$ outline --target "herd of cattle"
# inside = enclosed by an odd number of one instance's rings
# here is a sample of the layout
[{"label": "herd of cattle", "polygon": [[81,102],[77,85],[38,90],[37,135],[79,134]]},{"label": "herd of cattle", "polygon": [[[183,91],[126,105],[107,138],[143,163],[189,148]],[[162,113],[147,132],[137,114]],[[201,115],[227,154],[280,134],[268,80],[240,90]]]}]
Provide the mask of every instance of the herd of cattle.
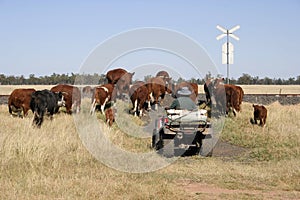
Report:
[{"label": "herd of cattle", "polygon": [[[182,82],[178,84],[173,83],[171,78],[166,71],[159,71],[156,75],[145,82],[141,81],[137,81],[132,84],[132,79],[134,72],[130,73],[123,69],[119,68],[108,71],[106,75],[107,83],[93,88],[89,86],[84,87],[81,91],[77,86],[60,84],[53,87],[49,90],[43,90],[37,91],[34,89],[15,89],[9,97],[8,106],[10,114],[17,113],[20,118],[23,111],[23,116],[26,116],[30,108],[34,114],[33,122],[38,128],[42,124],[44,115],[47,113],[52,118],[54,114],[58,112],[60,107],[65,107],[68,114],[76,113],[80,112],[81,106],[81,98],[85,96],[91,96],[91,106],[90,113],[93,115],[97,108],[105,115],[107,124],[111,126],[114,121],[114,110],[112,106],[116,102],[116,98],[123,99],[128,95],[132,103],[132,115],[141,116],[151,109],[157,110],[159,105],[163,101],[166,94],[171,94],[175,99],[178,90],[183,87],[188,87],[192,93],[189,97],[196,103],[198,103],[197,99],[198,95],[198,83]],[[239,86],[228,84],[224,84],[224,80],[219,78],[207,80],[204,85],[204,89],[206,97],[206,105],[214,106],[219,113],[227,113],[231,110],[235,116],[237,112],[241,111],[241,104],[243,99],[244,93],[243,89]],[[254,109],[254,124],[260,119],[260,125],[264,126],[266,120],[267,112],[264,106],[253,105]]]}]

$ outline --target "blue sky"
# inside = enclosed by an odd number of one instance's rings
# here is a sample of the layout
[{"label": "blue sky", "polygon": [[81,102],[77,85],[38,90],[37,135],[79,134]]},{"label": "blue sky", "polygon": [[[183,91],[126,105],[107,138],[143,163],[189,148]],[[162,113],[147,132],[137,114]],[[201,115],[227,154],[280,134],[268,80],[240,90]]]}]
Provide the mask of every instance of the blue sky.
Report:
[{"label": "blue sky", "polygon": [[[190,37],[203,47],[216,65],[220,74],[226,76],[226,65],[221,64],[221,47],[225,40],[216,41],[216,36],[222,33],[216,28],[217,24],[229,29],[236,25],[242,26],[234,33],[239,37],[240,41],[231,40],[235,47],[234,58],[234,64],[230,66],[230,77],[239,78],[244,72],[253,76],[276,78],[288,78],[300,75],[300,28],[299,24],[300,14],[300,0],[253,0],[249,1],[231,0],[201,0],[197,1],[167,0],[163,1],[155,0],[149,1],[141,0],[123,1],[119,0],[101,1],[16,1],[0,0],[0,74],[13,75],[26,75],[33,74],[37,76],[55,73],[76,73],[80,71],[80,66],[95,47],[112,36],[128,30],[145,27],[158,27],[177,31]],[[187,76],[193,77],[193,73],[187,72]]]}]

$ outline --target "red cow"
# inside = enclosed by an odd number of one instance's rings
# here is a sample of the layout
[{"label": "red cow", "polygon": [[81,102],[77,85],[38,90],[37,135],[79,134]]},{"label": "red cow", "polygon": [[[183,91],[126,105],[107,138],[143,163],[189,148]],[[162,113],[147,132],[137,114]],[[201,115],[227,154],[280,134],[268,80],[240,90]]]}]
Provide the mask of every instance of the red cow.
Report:
[{"label": "red cow", "polygon": [[[150,109],[151,107],[150,103],[154,104],[155,106],[155,110],[157,110],[158,109],[159,97],[161,98],[160,103],[164,100],[165,95],[166,91],[165,83],[163,79],[159,77],[155,77],[151,78],[147,81],[146,86],[148,90],[148,93],[151,99],[151,103],[150,100],[148,104]],[[169,90],[170,92],[172,91],[170,90]]]},{"label": "red cow", "polygon": [[239,105],[239,110],[237,111],[241,111],[241,106],[240,105],[242,104],[243,96],[244,98],[244,93],[243,89],[239,86],[235,85],[232,86],[236,86],[235,87],[238,94],[239,104],[238,102]]},{"label": "red cow", "polygon": [[106,108],[105,113],[106,123],[111,127],[114,122],[115,122],[115,118],[114,116],[115,110],[111,107],[107,109]]},{"label": "red cow", "polygon": [[71,115],[74,110],[77,114],[80,110],[81,104],[81,93],[78,87],[70,85],[60,84],[51,88],[51,91],[54,92],[62,92],[63,96],[63,99],[65,103],[66,112]]},{"label": "red cow", "polygon": [[132,82],[132,78],[134,74],[134,72],[132,73],[130,73],[123,69],[119,68],[118,69],[114,69],[107,72],[106,77],[108,81],[108,83],[115,84],[116,84],[117,92],[119,93],[118,96],[122,96],[123,92],[124,93],[128,94],[130,86],[130,85]]},{"label": "red cow", "polygon": [[22,118],[21,113],[23,110],[23,115],[24,117],[27,116],[28,110],[30,109],[30,105],[31,97],[32,93],[35,92],[35,89],[15,89],[10,95],[8,101],[8,106],[9,112],[12,116],[13,112],[18,112],[18,116]]},{"label": "red cow", "polygon": [[146,105],[146,102],[150,102],[150,99],[148,89],[145,82],[139,81],[132,85],[129,91],[129,95],[132,103],[133,105],[133,111],[135,116],[142,116],[145,110]]},{"label": "red cow", "polygon": [[172,86],[172,95],[175,99],[176,97],[177,91],[183,87],[188,87],[189,89],[192,93],[190,96],[191,99],[195,102],[197,101],[198,93],[198,84],[196,83],[184,82],[182,82],[176,85],[174,83]]},{"label": "red cow", "polygon": [[254,105],[253,103],[254,113],[254,123],[257,124],[257,120],[260,120],[260,126],[264,127],[263,126],[265,125],[267,116],[267,110],[263,105],[259,106],[261,105]]},{"label": "red cow", "polygon": [[[238,113],[241,109],[241,105],[244,93],[241,87],[229,84],[224,84],[223,81],[225,79],[217,79],[213,81],[214,89],[214,94],[215,92],[217,107],[219,104],[219,108],[221,105],[224,109],[224,93],[226,96],[226,102],[225,104],[226,108],[226,112],[227,114],[231,108],[235,117],[236,116],[236,112],[234,111],[238,111]],[[222,101],[222,103],[219,102]]]},{"label": "red cow", "polygon": [[[159,71],[156,75],[156,77],[159,77],[163,79],[165,83],[166,88],[168,88],[170,87],[171,83],[171,79],[173,79],[169,76],[168,72],[164,71]],[[170,91],[166,89],[168,91],[166,92],[172,93],[170,92],[168,92]]]},{"label": "red cow", "polygon": [[104,113],[105,107],[105,105],[111,101],[115,101],[116,93],[116,89],[115,91],[114,85],[109,83],[110,84],[104,84],[100,86],[94,88],[94,93],[92,97],[92,104],[90,112],[92,114],[94,114],[96,107],[97,106],[99,105],[101,109],[100,109],[102,113]]}]

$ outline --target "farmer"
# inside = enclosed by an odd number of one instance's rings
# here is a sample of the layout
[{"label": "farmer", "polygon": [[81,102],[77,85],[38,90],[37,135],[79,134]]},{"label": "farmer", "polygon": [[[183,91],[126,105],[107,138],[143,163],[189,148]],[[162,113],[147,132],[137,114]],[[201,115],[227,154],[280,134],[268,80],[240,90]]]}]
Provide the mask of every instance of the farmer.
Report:
[{"label": "farmer", "polygon": [[189,110],[192,111],[192,110],[196,110],[197,108],[196,104],[192,100],[190,97],[190,96],[192,93],[189,89],[188,87],[183,87],[177,91],[177,97],[172,103],[170,106],[165,108],[166,110],[171,109]]}]

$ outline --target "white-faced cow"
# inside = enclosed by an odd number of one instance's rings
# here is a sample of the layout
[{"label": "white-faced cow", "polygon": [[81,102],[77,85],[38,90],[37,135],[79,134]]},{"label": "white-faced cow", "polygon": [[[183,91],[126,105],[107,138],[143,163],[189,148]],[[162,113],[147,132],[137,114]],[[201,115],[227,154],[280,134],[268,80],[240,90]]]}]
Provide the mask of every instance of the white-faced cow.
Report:
[{"label": "white-faced cow", "polygon": [[123,94],[128,94],[130,86],[130,85],[132,82],[132,78],[134,74],[134,72],[132,73],[130,73],[123,69],[119,68],[116,69],[114,69],[107,72],[106,77],[108,81],[108,83],[115,84],[116,86],[117,92],[117,96],[122,98],[121,99],[125,98],[124,97]]},{"label": "white-faced cow", "polygon": [[81,103],[81,93],[78,87],[70,85],[60,84],[51,88],[51,91],[54,92],[62,92],[65,103],[66,112],[69,114],[72,114],[72,112],[78,113],[80,111]]},{"label": "white-faced cow", "polygon": [[141,116],[143,115],[145,111],[147,106],[146,103],[151,101],[150,100],[148,89],[145,82],[139,81],[133,84],[130,89],[129,94],[133,106],[132,110],[135,116]]},{"label": "white-faced cow", "polygon": [[41,127],[45,113],[47,113],[50,115],[50,119],[54,118],[53,117],[53,113],[54,115],[58,109],[58,107],[62,105],[63,103],[63,96],[61,92],[52,92],[48,90],[43,90],[41,91],[37,91],[33,92],[31,97],[30,106],[31,109],[34,114],[34,118],[33,122],[37,127]]},{"label": "white-faced cow", "polygon": [[110,84],[104,84],[100,86],[94,88],[94,92],[92,96],[92,104],[90,112],[92,114],[94,114],[96,107],[96,106],[100,106],[101,109],[100,109],[103,114],[105,109],[106,104],[110,103],[111,101],[115,101],[116,97],[116,91],[114,85],[109,83]]},{"label": "white-faced cow", "polygon": [[15,89],[10,95],[8,101],[8,106],[9,112],[11,115],[15,112],[17,112],[19,117],[23,117],[22,116],[21,114],[23,110],[23,114],[24,118],[27,114],[30,107],[30,102],[32,93],[35,92],[35,89]]},{"label": "white-faced cow", "polygon": [[[153,109],[157,110],[158,108],[158,104],[161,103],[164,99],[166,92],[171,93],[172,91],[168,88],[166,88],[165,83],[163,79],[159,77],[155,77],[151,78],[147,81],[146,86],[148,90],[149,95],[151,99],[151,102],[149,102],[149,108],[151,108],[151,103],[155,105],[155,108]],[[159,100],[160,97],[160,101]]]}]

